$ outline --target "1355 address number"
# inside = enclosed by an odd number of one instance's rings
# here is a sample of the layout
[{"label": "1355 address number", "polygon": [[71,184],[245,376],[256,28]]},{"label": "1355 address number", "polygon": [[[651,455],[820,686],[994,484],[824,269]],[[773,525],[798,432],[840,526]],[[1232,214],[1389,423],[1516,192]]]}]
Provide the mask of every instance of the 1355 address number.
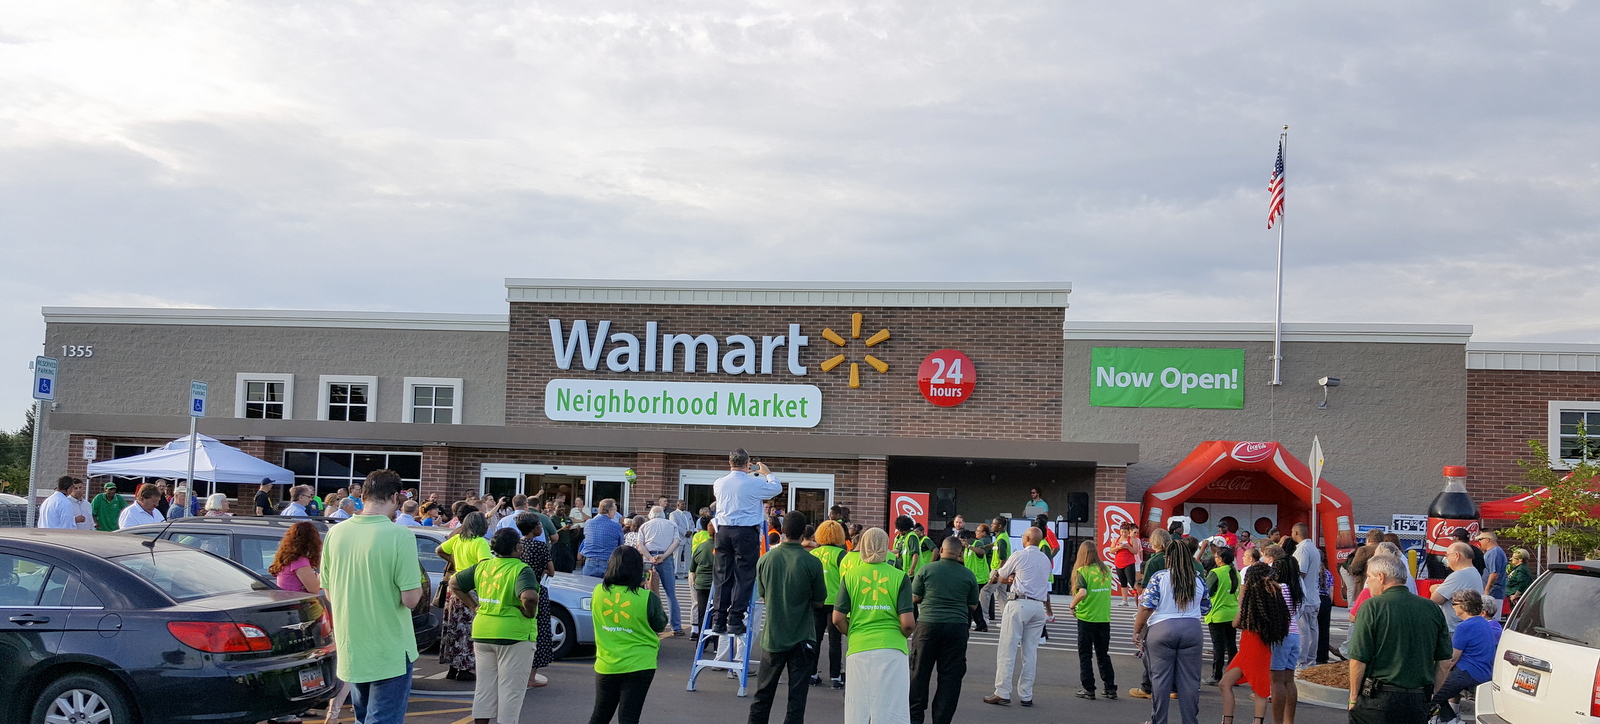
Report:
[{"label": "1355 address number", "polygon": [[77,357],[88,358],[93,356],[94,349],[94,345],[61,345],[62,357]]}]

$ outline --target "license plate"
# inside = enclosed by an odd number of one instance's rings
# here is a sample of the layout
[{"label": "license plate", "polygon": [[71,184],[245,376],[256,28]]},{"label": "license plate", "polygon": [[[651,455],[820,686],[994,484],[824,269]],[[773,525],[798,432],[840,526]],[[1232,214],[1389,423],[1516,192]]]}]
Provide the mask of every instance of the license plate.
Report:
[{"label": "license plate", "polygon": [[1540,681],[1540,673],[1523,668],[1519,668],[1512,683],[1512,688],[1516,691],[1531,696],[1536,696],[1537,691]]},{"label": "license plate", "polygon": [[320,667],[316,667],[302,670],[298,672],[300,686],[302,693],[310,693],[321,689],[325,687],[325,679],[322,671]]}]

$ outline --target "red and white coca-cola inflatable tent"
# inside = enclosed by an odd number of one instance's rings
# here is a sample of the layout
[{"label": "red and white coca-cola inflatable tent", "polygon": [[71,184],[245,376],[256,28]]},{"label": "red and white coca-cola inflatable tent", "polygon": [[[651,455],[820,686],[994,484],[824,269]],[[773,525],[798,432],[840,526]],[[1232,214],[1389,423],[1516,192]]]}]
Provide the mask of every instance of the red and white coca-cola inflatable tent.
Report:
[{"label": "red and white coca-cola inflatable tent", "polygon": [[[1480,506],[1480,514],[1483,519],[1517,520],[1526,509],[1541,499],[1549,496],[1550,492],[1547,487],[1540,487],[1532,491],[1485,503]],[[1590,516],[1600,517],[1600,502],[1590,509]],[[1600,495],[1600,481],[1591,481],[1591,489]],[[1564,479],[1571,477],[1570,472]]]},{"label": "red and white coca-cola inflatable tent", "polygon": [[[1203,534],[1215,529],[1215,523],[1225,515],[1239,519],[1243,528],[1259,535],[1274,526],[1287,534],[1292,524],[1311,521],[1311,474],[1309,468],[1277,442],[1212,441],[1201,442],[1187,457],[1144,493],[1142,504],[1144,517],[1143,532],[1146,536],[1175,515],[1189,514]],[[1323,539],[1324,560],[1338,562],[1355,547],[1351,498],[1323,477],[1320,483],[1319,532]],[[1334,596],[1338,605],[1346,605],[1339,586],[1335,586]]]}]

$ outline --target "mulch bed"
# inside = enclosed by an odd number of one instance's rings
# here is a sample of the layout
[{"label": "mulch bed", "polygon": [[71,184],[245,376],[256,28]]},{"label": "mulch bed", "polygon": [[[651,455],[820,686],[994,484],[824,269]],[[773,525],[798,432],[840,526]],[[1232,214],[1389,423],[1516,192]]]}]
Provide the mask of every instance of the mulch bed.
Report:
[{"label": "mulch bed", "polygon": [[1349,666],[1347,662],[1337,662],[1310,667],[1298,673],[1297,678],[1306,680],[1318,684],[1343,689],[1348,688],[1349,682]]}]

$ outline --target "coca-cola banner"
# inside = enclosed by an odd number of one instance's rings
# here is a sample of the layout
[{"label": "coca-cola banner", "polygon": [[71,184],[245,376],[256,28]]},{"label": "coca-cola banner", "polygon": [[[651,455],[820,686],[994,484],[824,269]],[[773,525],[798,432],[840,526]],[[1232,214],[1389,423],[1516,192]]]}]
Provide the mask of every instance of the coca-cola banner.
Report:
[{"label": "coca-cola banner", "polygon": [[1097,543],[1101,557],[1108,565],[1112,564],[1114,557],[1110,550],[1110,546],[1118,537],[1118,531],[1124,523],[1139,524],[1139,503],[1122,501],[1118,502],[1100,501],[1096,503],[1096,521]]},{"label": "coca-cola banner", "polygon": [[1427,517],[1426,550],[1429,555],[1444,556],[1451,544],[1458,542],[1453,533],[1460,529],[1465,529],[1468,533],[1468,541],[1475,539],[1480,529],[1480,519],[1454,519]]},{"label": "coca-cola banner", "polygon": [[929,519],[930,494],[925,492],[890,492],[890,499],[888,529],[893,536],[894,522],[897,517],[903,515],[911,517],[915,523],[920,524],[927,530]]}]

